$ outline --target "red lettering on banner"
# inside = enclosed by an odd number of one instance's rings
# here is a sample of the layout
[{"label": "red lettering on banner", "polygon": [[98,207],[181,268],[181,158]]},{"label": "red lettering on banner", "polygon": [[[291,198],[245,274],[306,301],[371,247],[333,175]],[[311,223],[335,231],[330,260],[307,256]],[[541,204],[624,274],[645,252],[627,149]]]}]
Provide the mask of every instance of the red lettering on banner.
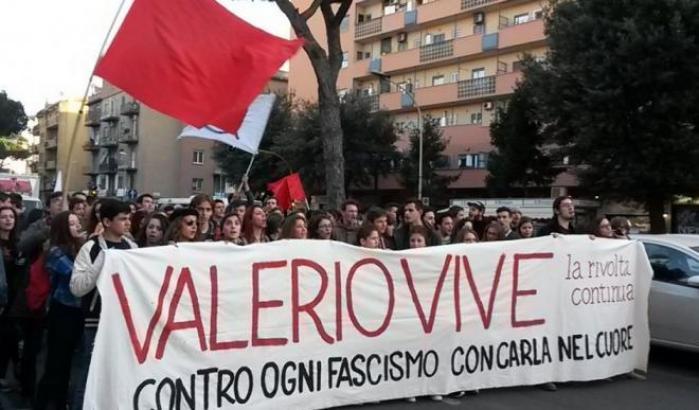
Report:
[{"label": "red lettering on banner", "polygon": [[283,300],[260,300],[259,276],[262,269],[273,269],[282,268],[287,266],[287,260],[269,262],[253,263],[252,270],[252,342],[252,346],[272,346],[287,345],[288,338],[263,338],[259,337],[259,314],[261,309],[273,308],[283,306]]},{"label": "red lettering on banner", "polygon": [[455,268],[454,283],[453,294],[454,298],[455,318],[455,330],[460,333],[461,330],[462,323],[461,314],[460,291],[459,283],[460,273],[461,260],[461,256],[457,255],[455,259]]},{"label": "red lettering on banner", "polygon": [[335,290],[336,325],[335,323],[336,331],[336,340],[341,341],[343,337],[342,326],[342,296],[341,273],[341,266],[340,262],[335,262]]},{"label": "red lettering on banner", "polygon": [[[291,262],[292,284],[291,288],[292,292],[292,320],[293,342],[298,343],[300,338],[299,335],[299,316],[301,312],[306,312],[312,319],[319,334],[324,341],[329,344],[333,344],[334,340],[324,329],[322,321],[315,311],[315,307],[323,298],[328,286],[328,275],[324,268],[316,262],[305,259],[293,259]],[[321,277],[321,286],[319,291],[313,300],[305,304],[301,305],[299,299],[299,267],[305,267],[313,269]]]},{"label": "red lettering on banner", "polygon": [[468,257],[464,256],[462,259],[465,272],[468,282],[479,312],[484,328],[485,329],[489,328],[492,318],[492,314],[495,298],[501,275],[504,262],[506,255],[502,254],[499,259],[492,285],[487,310],[486,312],[478,287],[474,280]]},{"label": "red lettering on banner", "polygon": [[427,334],[432,332],[435,320],[439,299],[450,263],[453,255],[447,254],[441,273],[438,279],[436,287],[433,294],[429,319],[425,319],[425,314],[415,288],[412,273],[406,258],[401,258],[401,265],[409,288],[412,300],[417,312],[422,325],[423,331]]},{"label": "red lettering on banner", "polygon": [[520,260],[541,259],[553,259],[553,253],[531,253],[529,254],[514,254],[513,281],[513,285],[511,309],[511,324],[513,328],[522,327],[527,327],[545,324],[545,319],[537,319],[518,321],[516,318],[516,305],[518,297],[536,295],[538,291],[534,289],[522,290],[518,290],[519,274],[519,266]]},{"label": "red lettering on banner", "polygon": [[[171,333],[175,331],[193,328],[197,330],[201,350],[206,352],[207,348],[204,327],[202,322],[198,298],[189,268],[185,267],[181,271],[173,296],[170,303],[167,321],[165,324],[159,340],[156,352],[156,359],[162,359],[167,342]],[[189,296],[194,317],[194,319],[180,322],[175,322],[175,316],[180,304],[181,297],[186,287]]]},{"label": "red lettering on banner", "polygon": [[166,269],[165,274],[158,297],[157,302],[156,309],[149,323],[146,333],[146,337],[143,344],[140,344],[133,320],[130,308],[120,277],[118,273],[112,275],[113,285],[115,289],[127,327],[131,343],[139,365],[145,362],[148,352],[155,327],[161,316],[164,302],[164,297],[167,292],[173,271],[173,267],[169,266]]},{"label": "red lettering on banner", "polygon": [[217,270],[216,266],[211,266],[210,269],[211,295],[210,329],[209,345],[211,350],[213,351],[244,348],[248,346],[248,341],[244,340],[238,340],[219,342],[218,339],[218,287]]},{"label": "red lettering on banner", "polygon": [[[347,308],[350,319],[355,328],[363,335],[369,337],[376,337],[385,332],[389,325],[392,317],[395,303],[394,286],[392,278],[390,273],[383,263],[379,260],[374,258],[365,258],[355,263],[350,270],[346,282],[346,288]],[[372,331],[366,329],[359,323],[354,310],[352,285],[353,279],[358,269],[362,266],[372,264],[378,267],[382,272],[386,280],[389,295],[388,308],[383,323],[376,330]]]}]

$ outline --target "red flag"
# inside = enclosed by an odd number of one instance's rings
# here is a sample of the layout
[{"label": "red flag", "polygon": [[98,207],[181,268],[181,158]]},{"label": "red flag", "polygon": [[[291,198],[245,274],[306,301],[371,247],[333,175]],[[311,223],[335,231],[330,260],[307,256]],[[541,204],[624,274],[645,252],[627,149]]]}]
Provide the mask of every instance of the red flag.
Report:
[{"label": "red flag", "polygon": [[268,191],[272,192],[277,200],[278,207],[283,210],[287,210],[291,208],[294,201],[305,201],[306,196],[300,177],[298,173],[294,173],[277,181],[267,184]]},{"label": "red flag", "polygon": [[154,109],[178,119],[197,128],[212,125],[233,133],[238,131],[248,107],[283,63],[297,51],[303,41],[299,39],[291,41],[274,36],[254,27],[230,12],[214,0],[135,0],[107,52],[97,65],[95,73]]}]

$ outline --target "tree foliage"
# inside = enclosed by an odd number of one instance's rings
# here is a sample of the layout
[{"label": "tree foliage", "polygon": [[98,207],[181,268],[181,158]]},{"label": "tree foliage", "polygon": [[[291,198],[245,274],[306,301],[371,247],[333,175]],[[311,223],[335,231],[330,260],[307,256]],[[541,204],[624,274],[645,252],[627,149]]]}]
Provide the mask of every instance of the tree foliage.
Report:
[{"label": "tree foliage", "polygon": [[5,91],[0,91],[0,137],[6,137],[15,136],[25,129],[28,119],[21,102],[10,99],[7,95]]},{"label": "tree foliage", "polygon": [[550,50],[544,63],[525,63],[525,75],[534,94],[534,100],[547,137],[560,147],[561,155],[568,156],[572,164],[577,164],[581,184],[602,195],[646,201],[651,215],[651,229],[656,232],[664,229],[662,204],[673,195],[696,193],[699,186],[699,151],[697,122],[699,113],[699,2],[688,0],[587,0],[554,2],[546,24]]},{"label": "tree foliage", "polygon": [[[438,119],[428,115],[423,118],[422,124],[423,134],[423,196],[431,198],[432,202],[438,202],[446,198],[449,185],[457,179],[459,175],[449,175],[438,170],[446,168],[445,159],[442,154],[449,142],[443,138],[443,134]],[[418,127],[413,127],[409,130],[410,146],[408,151],[404,153],[399,170],[401,184],[412,194],[417,196],[418,190],[419,162],[419,143],[420,135]]]},{"label": "tree foliage", "polygon": [[489,154],[487,185],[490,191],[497,195],[511,195],[516,191],[526,196],[528,189],[534,187],[544,187],[549,185],[558,172],[554,167],[549,151],[545,149],[545,141],[541,123],[537,117],[535,107],[532,100],[531,90],[524,84],[520,84],[508,102],[507,106],[498,108],[496,119],[490,125],[491,143],[496,149]]},{"label": "tree foliage", "polygon": [[25,159],[32,155],[27,145],[27,141],[23,137],[16,138],[0,137],[0,169],[3,169],[5,160],[12,158],[12,159],[19,160]]},{"label": "tree foliage", "polygon": [[[262,151],[251,169],[250,178],[251,188],[256,191],[264,191],[266,184],[289,173],[289,168],[299,172],[308,193],[323,193],[325,189],[325,166],[323,154],[321,131],[321,114],[318,104],[295,100],[291,97],[279,97],[270,115],[270,119],[260,147]],[[379,176],[387,174],[390,170],[390,161],[398,157],[394,144],[397,139],[392,116],[386,112],[372,112],[368,100],[348,94],[341,100],[340,109],[343,132],[343,156],[352,166],[345,168],[344,185],[348,189],[371,186]],[[215,158],[228,177],[238,181],[244,173],[250,158],[249,154],[221,145],[215,151]],[[281,158],[287,161],[288,165]]]}]

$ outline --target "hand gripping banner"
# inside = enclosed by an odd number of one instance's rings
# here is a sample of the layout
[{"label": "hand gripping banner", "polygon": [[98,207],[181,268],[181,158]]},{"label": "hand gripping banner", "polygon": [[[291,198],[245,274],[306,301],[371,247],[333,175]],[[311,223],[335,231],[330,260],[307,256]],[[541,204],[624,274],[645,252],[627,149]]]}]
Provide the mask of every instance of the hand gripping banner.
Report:
[{"label": "hand gripping banner", "polygon": [[126,251],[109,250],[97,284],[104,303],[87,384],[86,409],[203,409],[212,408],[309,409],[458,391],[555,382],[596,380],[646,367],[649,345],[647,302],[652,272],[640,242],[567,236],[465,245],[459,244],[396,252],[363,249],[332,241],[285,241],[241,247],[223,243],[203,243]]}]

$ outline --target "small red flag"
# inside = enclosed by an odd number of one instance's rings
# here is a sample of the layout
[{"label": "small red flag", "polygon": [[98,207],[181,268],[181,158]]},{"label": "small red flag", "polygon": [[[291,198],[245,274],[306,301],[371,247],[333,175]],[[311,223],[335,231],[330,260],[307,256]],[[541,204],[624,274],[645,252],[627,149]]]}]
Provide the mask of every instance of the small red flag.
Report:
[{"label": "small red flag", "polygon": [[95,73],[152,108],[198,128],[212,125],[233,133],[238,131],[248,107],[283,63],[297,51],[303,41],[299,39],[291,41],[274,36],[254,27],[230,12],[214,0],[135,0],[107,52],[97,65]]},{"label": "small red flag", "polygon": [[300,177],[298,173],[294,173],[277,181],[269,183],[267,184],[268,191],[272,192],[277,200],[278,207],[283,210],[287,210],[291,208],[294,201],[306,201],[306,195]]}]

